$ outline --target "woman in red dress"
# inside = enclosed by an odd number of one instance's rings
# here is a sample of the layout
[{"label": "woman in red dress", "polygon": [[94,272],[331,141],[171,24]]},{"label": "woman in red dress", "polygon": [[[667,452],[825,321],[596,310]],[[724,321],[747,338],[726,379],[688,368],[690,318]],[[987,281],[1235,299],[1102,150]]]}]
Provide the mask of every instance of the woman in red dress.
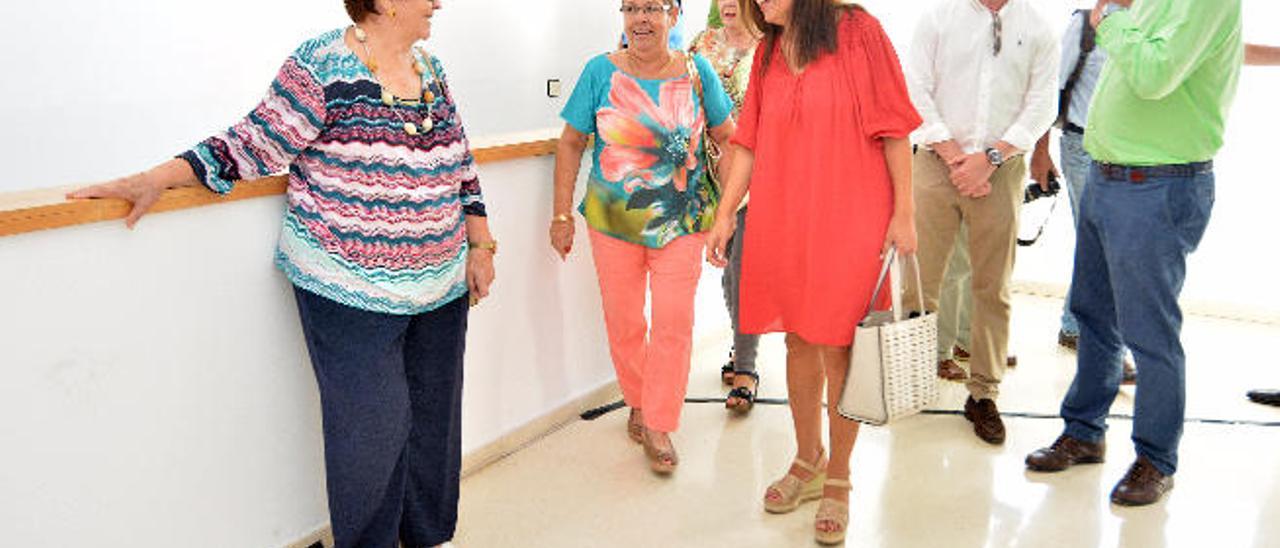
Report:
[{"label": "woman in red dress", "polygon": [[843,542],[848,521],[849,459],[858,431],[858,424],[839,415],[832,404],[829,408],[830,459],[824,457],[821,421],[824,382],[829,402],[839,401],[855,327],[867,310],[884,249],[893,244],[904,254],[915,251],[909,134],[922,122],[910,102],[898,57],[878,21],[859,7],[842,5],[832,0],[743,0],[744,9],[766,37],[757,51],[746,99],[735,138],[734,160],[714,226],[707,240],[709,262],[722,267],[725,242],[734,230],[734,211],[749,187],[752,197],[744,240],[740,325],[744,333],[786,332],[788,389],[798,453],[788,475],[769,487],[764,500],[766,511],[790,512],[807,500],[822,498],[815,521],[815,537],[823,543]]}]

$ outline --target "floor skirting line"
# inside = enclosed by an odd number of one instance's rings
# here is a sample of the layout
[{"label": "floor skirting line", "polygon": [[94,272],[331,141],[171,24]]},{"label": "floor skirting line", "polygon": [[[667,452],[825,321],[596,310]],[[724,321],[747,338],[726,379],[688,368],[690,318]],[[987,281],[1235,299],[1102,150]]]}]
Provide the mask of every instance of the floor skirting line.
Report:
[{"label": "floor skirting line", "polygon": [[[1184,418],[1184,424],[1196,424],[1230,426],[1246,426],[1272,428],[1280,427],[1280,422],[1272,421],[1196,418]],[[611,412],[626,407],[624,402],[620,400],[609,404],[589,410],[581,414],[582,420],[589,421],[594,420]],[[1033,419],[1040,420],[1061,420],[1060,415],[1026,412],[1000,412],[1001,416],[1007,418]],[[725,397],[715,398],[692,397],[686,398],[685,402],[691,404],[725,404]],[[947,415],[962,416],[964,411],[957,410],[935,409],[927,409],[920,413],[924,415],[943,416]],[[788,405],[788,401],[784,399],[764,398],[757,398],[755,404],[783,406]],[[1107,416],[1107,420],[1123,420],[1132,421],[1134,417],[1130,414],[1112,414]]]}]

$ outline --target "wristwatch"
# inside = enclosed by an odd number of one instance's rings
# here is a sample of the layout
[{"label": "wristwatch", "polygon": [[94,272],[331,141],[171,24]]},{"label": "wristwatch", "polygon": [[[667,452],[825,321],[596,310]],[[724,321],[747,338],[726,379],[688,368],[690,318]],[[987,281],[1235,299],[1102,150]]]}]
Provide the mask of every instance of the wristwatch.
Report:
[{"label": "wristwatch", "polygon": [[1001,167],[1005,160],[1004,155],[996,148],[993,147],[986,149],[985,153],[990,164],[997,168]]}]

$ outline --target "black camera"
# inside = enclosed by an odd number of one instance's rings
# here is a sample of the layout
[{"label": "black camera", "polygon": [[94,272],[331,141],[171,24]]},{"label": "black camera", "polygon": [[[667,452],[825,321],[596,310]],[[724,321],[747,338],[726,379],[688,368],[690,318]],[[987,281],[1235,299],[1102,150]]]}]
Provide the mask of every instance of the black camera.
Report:
[{"label": "black camera", "polygon": [[1061,189],[1061,187],[1054,172],[1050,171],[1048,174],[1048,190],[1044,190],[1038,182],[1033,182],[1026,187],[1024,194],[1024,199],[1023,203],[1029,203],[1044,197],[1049,197],[1056,196]]}]

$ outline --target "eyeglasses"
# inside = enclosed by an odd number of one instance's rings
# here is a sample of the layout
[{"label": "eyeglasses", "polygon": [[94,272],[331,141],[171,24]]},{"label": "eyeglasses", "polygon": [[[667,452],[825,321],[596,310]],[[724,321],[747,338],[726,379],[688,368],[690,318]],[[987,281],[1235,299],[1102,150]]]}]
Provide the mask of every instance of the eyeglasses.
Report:
[{"label": "eyeglasses", "polygon": [[666,4],[650,4],[642,6],[623,4],[619,10],[624,16],[637,16],[641,15],[653,17],[652,16],[669,13],[673,6]]},{"label": "eyeglasses", "polygon": [[1002,48],[1002,21],[998,13],[992,12],[993,21],[992,24],[992,30],[994,46],[993,47],[993,56],[998,56]]}]

